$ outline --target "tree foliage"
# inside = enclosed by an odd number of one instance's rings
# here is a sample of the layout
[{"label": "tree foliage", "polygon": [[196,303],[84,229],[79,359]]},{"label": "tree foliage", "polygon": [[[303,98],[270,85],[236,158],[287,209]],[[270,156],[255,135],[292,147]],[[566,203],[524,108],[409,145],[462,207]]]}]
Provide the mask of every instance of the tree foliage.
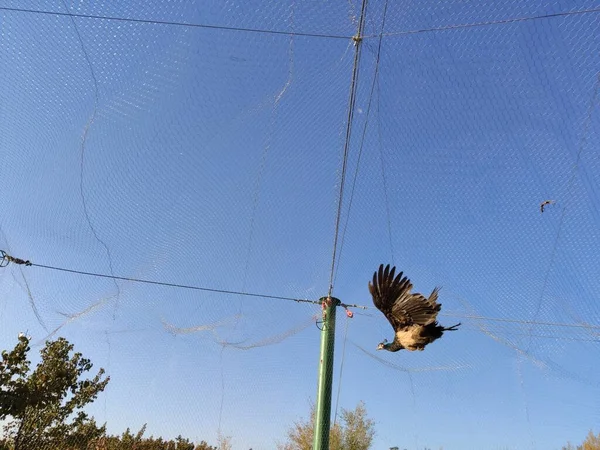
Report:
[{"label": "tree foliage", "polygon": [[210,446],[205,441],[201,441],[199,444],[195,444],[187,438],[183,438],[181,435],[173,440],[165,440],[161,437],[157,438],[151,436],[148,438],[143,437],[146,430],[146,424],[133,436],[129,428],[121,436],[106,436],[101,438],[95,445],[94,450],[217,450],[217,447]]},{"label": "tree foliage", "polygon": [[109,381],[109,377],[104,377],[104,369],[100,369],[92,379],[82,379],[83,375],[91,370],[93,366],[90,360],[83,357],[81,353],[72,353],[73,345],[63,338],[46,342],[46,346],[41,350],[41,360],[33,371],[30,371],[31,362],[26,358],[29,351],[29,338],[21,334],[13,351],[3,351],[0,363],[0,419],[12,418],[7,428],[9,437],[15,450],[27,449],[62,448],[83,448],[91,441],[98,439],[105,431],[104,427],[100,427],[81,410],[89,403],[96,399],[97,395],[104,390]]},{"label": "tree foliage", "polygon": [[218,449],[203,441],[198,444],[180,436],[173,440],[145,436],[146,424],[135,435],[128,429],[120,435],[107,435],[105,425],[99,426],[93,418],[89,418],[82,409],[97,398],[98,394],[104,390],[110,380],[101,368],[93,378],[83,378],[93,367],[90,360],[83,357],[81,353],[73,353],[73,345],[63,338],[47,342],[41,353],[41,360],[32,372],[28,354],[30,349],[28,336],[20,335],[14,350],[3,351],[0,362],[0,420],[7,420],[8,424],[4,426],[5,439],[0,439],[0,450],[214,450]]},{"label": "tree foliage", "polygon": [[[374,429],[374,421],[368,418],[366,408],[364,403],[360,402],[354,410],[350,410],[342,409],[341,418],[340,422],[333,425],[330,430],[330,450],[368,450],[371,446],[375,432]],[[315,407],[313,404],[311,411],[309,420],[296,422],[288,431],[287,436],[287,442],[278,446],[279,450],[311,450],[313,445],[315,411]]]},{"label": "tree foliage", "polygon": [[0,419],[8,423],[4,426],[5,438],[0,440],[0,450],[211,450],[231,450],[230,437],[219,436],[219,447],[214,447],[203,441],[197,444],[181,436],[170,440],[145,436],[146,424],[135,435],[129,428],[120,435],[107,435],[106,425],[98,426],[95,420],[87,416],[83,410],[86,405],[94,401],[106,387],[110,378],[105,375],[104,369],[100,369],[93,378],[83,378],[93,367],[90,360],[83,357],[81,353],[73,353],[73,345],[63,338],[47,342],[41,353],[41,360],[32,372],[28,354],[30,349],[28,336],[20,335],[14,350],[2,352],[0,363]]},{"label": "tree foliage", "polygon": [[232,450],[231,437],[229,436],[225,436],[220,432],[218,433],[217,442],[217,449],[220,450]]},{"label": "tree foliage", "polygon": [[600,433],[597,435],[594,434],[592,430],[590,430],[584,442],[580,445],[574,446],[573,444],[569,443],[565,446],[562,447],[562,450],[600,450]]}]

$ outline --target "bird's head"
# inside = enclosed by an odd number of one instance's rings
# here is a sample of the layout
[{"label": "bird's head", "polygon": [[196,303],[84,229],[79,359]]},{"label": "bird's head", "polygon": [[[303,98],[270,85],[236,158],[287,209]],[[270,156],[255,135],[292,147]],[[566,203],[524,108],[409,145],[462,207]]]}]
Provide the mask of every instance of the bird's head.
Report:
[{"label": "bird's head", "polygon": [[388,342],[387,339],[385,339],[380,343],[378,344],[377,349],[377,350],[381,350],[385,349]]}]

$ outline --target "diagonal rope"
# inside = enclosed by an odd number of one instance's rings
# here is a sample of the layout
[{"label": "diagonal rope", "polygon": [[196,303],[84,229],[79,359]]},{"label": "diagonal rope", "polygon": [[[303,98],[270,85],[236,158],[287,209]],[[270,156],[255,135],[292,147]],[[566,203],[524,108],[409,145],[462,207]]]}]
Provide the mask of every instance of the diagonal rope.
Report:
[{"label": "diagonal rope", "polygon": [[0,11],[58,16],[76,18],[103,20],[134,23],[175,26],[193,28],[243,32],[252,33],[291,36],[297,36],[318,38],[339,39],[347,40],[352,37],[343,35],[312,33],[296,32],[292,32],[276,30],[234,27],[215,25],[181,22],[162,20],[157,20],[100,15],[76,13],[65,13],[54,11],[20,8],[0,6]]},{"label": "diagonal rope", "polygon": [[318,317],[318,315],[312,315],[297,325],[283,332],[270,336],[251,343],[245,344],[246,340],[239,342],[233,342],[222,340],[218,335],[215,329],[211,330],[216,342],[223,347],[228,347],[245,351],[256,348],[269,346],[278,344],[291,337],[303,331],[314,324]]},{"label": "diagonal rope", "polygon": [[[400,31],[387,33],[386,36],[396,36],[416,34],[439,31],[444,31],[460,29],[481,27],[499,25],[504,25],[513,23],[538,20],[589,14],[596,13],[600,13],[600,8],[590,8],[590,9],[562,12],[532,16],[516,17],[498,20],[486,21],[461,24],[453,24],[445,26]],[[377,35],[368,35],[363,38],[372,38],[377,37]]]},{"label": "diagonal rope", "polygon": [[[0,250],[0,267],[6,267],[10,262],[18,264],[21,277],[25,285],[26,286],[21,285],[14,273],[12,273],[13,280],[27,293],[29,304],[36,319],[42,328],[47,332],[49,331],[39,311],[35,300],[33,296],[28,282],[22,269],[22,265],[28,266],[31,265],[30,261],[25,261],[21,259],[12,257],[2,250]],[[10,248],[7,237],[2,227],[0,225],[0,232],[10,252]]]},{"label": "diagonal rope", "polygon": [[[19,267],[19,271],[24,283],[24,289],[27,294],[31,308],[38,322],[46,332],[49,332],[47,326],[40,313],[38,309],[32,293],[28,282],[24,274],[23,269],[20,265]],[[13,274],[13,278],[18,285],[23,289],[23,286],[18,282],[17,278]]]},{"label": "diagonal rope", "polygon": [[220,352],[220,365],[221,387],[221,391],[222,395],[221,395],[219,411],[218,420],[218,435],[220,438],[222,431],[222,420],[224,404],[225,392],[225,382],[223,362],[223,353],[226,347],[223,345]]},{"label": "diagonal rope", "polygon": [[350,321],[350,317],[346,317],[345,325],[344,330],[344,335],[342,353],[338,379],[338,387],[336,397],[334,418],[333,427],[335,427],[337,422],[339,404],[339,400],[341,391],[343,370],[344,366],[346,351],[347,338],[348,332],[348,326]]},{"label": "diagonal rope", "polygon": [[[119,276],[89,272],[39,264],[32,263],[31,266],[70,273],[81,275],[127,281],[141,283],[170,287],[208,292],[239,295],[292,301],[302,303],[322,304],[321,302],[314,300],[296,298],[240,291],[204,287],[195,285],[190,285],[166,282],[144,279]],[[354,305],[346,305],[352,307],[358,307]]]},{"label": "diagonal rope", "polygon": [[385,161],[383,151],[383,144],[381,124],[380,101],[381,94],[380,90],[379,73],[378,71],[376,80],[377,84],[377,120],[378,144],[381,167],[381,172],[383,184],[384,197],[386,209],[386,213],[388,233],[392,264],[395,265],[395,254],[392,235],[391,215],[389,198],[388,193],[388,183],[385,168]]},{"label": "diagonal rope", "polygon": [[503,318],[469,314],[439,313],[440,316],[477,320],[482,321],[501,322],[530,325],[536,325],[556,327],[591,329],[595,329],[600,330],[600,325],[572,323],[565,323],[530,320],[523,320],[512,318]]},{"label": "diagonal rope", "polygon": [[[212,288],[194,285],[181,284],[136,278],[89,272],[33,263],[31,263],[31,266],[81,275],[105,278],[111,278],[119,280],[169,287],[225,294],[239,295],[251,297],[264,298],[322,305],[321,301],[260,293],[229,290]],[[451,317],[483,321],[536,325],[562,328],[578,328],[592,330],[600,330],[600,324],[588,324],[555,322],[496,317],[473,314],[443,313],[440,311],[439,316]],[[374,310],[374,307],[357,304],[343,304],[342,306],[350,308],[357,308],[365,310]]]},{"label": "diagonal rope", "polygon": [[416,367],[410,368],[393,363],[388,360],[384,359],[373,354],[361,346],[350,340],[349,340],[351,344],[366,355],[375,360],[379,362],[383,365],[395,370],[406,373],[428,372],[439,371],[455,371],[461,369],[469,369],[473,368],[473,366],[466,364],[451,366],[438,366],[420,367]]},{"label": "diagonal rope", "polygon": [[527,399],[527,392],[525,388],[525,385],[522,367],[523,361],[524,359],[522,355],[517,352],[517,362],[516,369],[519,381],[520,388],[523,401],[523,410],[527,425],[528,425],[528,430],[529,438],[531,442],[531,448],[534,449],[536,448],[535,441],[533,436],[529,405]]},{"label": "diagonal rope", "polygon": [[[250,222],[248,234],[248,242],[246,252],[246,256],[242,282],[242,291],[246,289],[251,257],[253,252],[257,213],[260,201],[264,175],[267,164],[267,160],[273,144],[273,136],[275,132],[278,112],[281,101],[285,94],[293,83],[295,66],[294,61],[294,35],[292,34],[289,39],[288,50],[288,74],[285,82],[274,96],[272,107],[270,112],[269,129],[264,147],[262,151],[258,173],[255,181]],[[293,31],[295,28],[295,5],[292,4],[289,17],[290,26]],[[242,315],[242,303],[240,302],[238,310],[238,315]],[[234,329],[237,329],[237,323]]]},{"label": "diagonal rope", "polygon": [[355,106],[360,62],[362,34],[364,28],[367,0],[363,0],[357,35],[353,38],[356,50],[355,52],[350,89],[345,139],[343,155],[341,176],[336,217],[330,276],[328,293],[328,297],[332,295],[336,263],[336,258],[338,243],[341,215],[343,204],[343,198],[348,159]]},{"label": "diagonal rope", "polygon": [[[71,13],[65,0],[62,0],[63,6],[67,11],[78,39],[83,54],[90,72],[93,83],[94,97],[94,104],[92,114],[84,128],[80,146],[80,172],[79,189],[85,218],[88,225],[97,242],[102,245],[107,256],[110,273],[114,274],[113,264],[111,252],[107,244],[99,235],[91,219],[87,203],[84,187],[84,178],[85,156],[89,131],[91,127],[94,123],[98,113],[99,95],[98,81],[90,58],[84,44],[83,39],[75,21],[74,17]],[[117,292],[115,299],[115,309],[113,313],[113,319],[115,318],[119,300],[120,292],[120,288],[115,280],[114,284]]]},{"label": "diagonal rope", "polygon": [[[351,213],[352,204],[357,180],[364,143],[368,126],[373,96],[375,86],[375,82],[378,78],[382,40],[386,17],[387,13],[388,1],[386,0],[383,12],[381,30],[375,62],[375,70],[370,91],[366,115],[359,150],[356,167],[354,174],[347,213],[338,257],[337,266],[334,266],[335,260],[335,243],[332,266],[332,277],[330,281],[330,294],[333,287],[333,280],[337,275],[337,271],[339,267],[347,229]],[[337,422],[340,396],[341,392],[343,373],[346,351],[349,321],[352,316],[347,316],[345,322],[342,354],[339,372],[333,426],[335,427]],[[361,25],[359,25],[359,33],[358,37],[360,40],[361,26],[364,26],[364,19],[366,7],[366,1],[364,1],[361,16]],[[338,207],[341,208],[343,191],[341,189],[339,203]],[[359,51],[360,41],[357,41],[357,56]],[[347,132],[347,146],[350,137]],[[339,210],[338,211],[338,225],[339,223]],[[354,63],[358,64],[357,58]],[[351,107],[355,107],[352,102]],[[347,157],[347,151],[344,156]],[[343,189],[343,181],[341,186]]]},{"label": "diagonal rope", "polygon": [[[375,68],[372,85],[371,86],[363,130],[360,143],[356,166],[353,178],[345,224],[343,229],[340,247],[334,279],[336,278],[339,267],[345,241],[346,233],[350,217],[353,202],[355,189],[357,181],[364,144],[369,121],[372,103],[376,82],[378,79],[379,74],[380,58],[385,21],[387,12],[388,2],[386,1],[384,8],[380,36],[375,61]],[[388,220],[389,218],[389,206],[388,208]],[[390,235],[390,245],[391,243],[391,233]]]},{"label": "diagonal rope", "polygon": [[[592,122],[592,118],[596,105],[600,88],[600,70],[596,75],[596,80],[590,101],[587,113],[583,127],[582,136],[580,140],[575,162],[567,186],[567,198],[571,197],[573,186],[579,166],[582,154],[587,144],[588,133]],[[541,291],[538,297],[533,319],[536,320],[541,310],[550,275],[556,259],[558,245],[563,227],[567,208],[566,204],[562,209],[559,223],[547,268],[544,278]],[[532,341],[530,337],[527,346],[527,351],[529,351]],[[531,335],[531,326],[527,332]]]},{"label": "diagonal rope", "polygon": [[[182,284],[137,278],[112,275],[65,268],[54,266],[33,263],[12,257],[0,249],[0,268],[6,267],[8,263],[17,260],[23,262],[15,264],[24,264],[28,266],[36,267],[65,272],[79,275],[96,277],[133,282],[177,288],[217,293],[238,295],[292,301],[300,303],[308,303],[322,305],[321,301],[291,297],[232,290],[212,288],[195,285]],[[345,308],[351,308],[368,309],[368,307],[356,304],[339,303]]]}]

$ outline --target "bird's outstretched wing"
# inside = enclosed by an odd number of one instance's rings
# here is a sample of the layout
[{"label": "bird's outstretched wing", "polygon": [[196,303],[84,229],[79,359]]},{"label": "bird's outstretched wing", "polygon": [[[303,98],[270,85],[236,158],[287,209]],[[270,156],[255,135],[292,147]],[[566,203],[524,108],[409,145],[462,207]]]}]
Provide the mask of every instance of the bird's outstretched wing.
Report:
[{"label": "bird's outstretched wing", "polygon": [[436,287],[429,298],[425,298],[422,294],[418,293],[412,294],[407,298],[396,302],[393,309],[393,315],[405,318],[405,320],[411,324],[416,324],[425,326],[436,322],[438,313],[442,306],[436,301],[437,299],[439,288]]},{"label": "bird's outstretched wing", "polygon": [[435,322],[441,305],[436,302],[437,298],[438,288],[434,289],[429,299],[419,293],[411,294],[412,285],[409,279],[401,272],[395,277],[395,267],[390,268],[389,264],[385,267],[381,264],[378,271],[373,274],[373,283],[369,282],[369,289],[373,298],[373,303],[386,317],[396,331],[401,328],[412,324],[425,325]]},{"label": "bird's outstretched wing", "polygon": [[395,266],[390,270],[389,264],[385,267],[381,264],[378,271],[373,274],[373,283],[369,282],[369,290],[372,296],[375,307],[383,313],[395,330],[406,325],[404,318],[400,315],[394,312],[395,303],[406,301],[411,296],[410,291],[412,286],[407,277],[403,277],[402,271],[395,277]]}]

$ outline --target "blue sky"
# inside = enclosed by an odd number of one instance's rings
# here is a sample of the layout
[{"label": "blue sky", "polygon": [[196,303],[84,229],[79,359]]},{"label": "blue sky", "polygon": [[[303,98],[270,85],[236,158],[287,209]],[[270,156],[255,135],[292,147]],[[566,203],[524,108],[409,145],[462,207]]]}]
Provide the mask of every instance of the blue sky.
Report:
[{"label": "blue sky", "polygon": [[[375,353],[375,346],[393,332],[385,318],[372,308],[347,321],[340,310],[337,334],[334,400],[339,389],[339,408],[352,408],[363,399],[378,431],[372,448],[517,449],[557,449],[568,440],[579,441],[598,423],[600,311],[598,213],[600,176],[599,125],[600,12],[518,21],[507,20],[600,8],[599,1],[500,1],[484,6],[458,1],[389,2],[377,78],[369,108],[384,1],[368,3],[340,232],[344,236],[333,294],[345,302],[372,306],[366,284],[380,263],[394,262],[424,293],[441,284],[442,324],[464,323],[460,332],[449,334],[422,353]],[[0,2],[0,176],[2,180],[0,248],[35,263],[99,273],[113,274],[220,289],[315,299],[327,294],[354,52],[353,42],[360,5],[353,3],[127,1],[119,5],[66,1],[70,12],[90,17],[67,17],[63,2]],[[13,347],[18,332],[27,330],[36,343],[56,329],[113,379],[90,411],[114,433],[148,424],[148,434],[216,441],[218,429],[232,437],[234,448],[273,449],[296,419],[307,416],[316,391],[319,333],[314,324],[317,305],[136,284],[13,265],[0,270],[0,346]],[[280,32],[284,34],[178,26],[167,21]],[[538,204],[549,198],[557,201],[541,215]],[[157,23],[108,20],[98,16],[163,22]],[[163,324],[180,329],[174,336]],[[31,297],[42,320],[35,318]],[[85,219],[82,191],[90,222]],[[223,347],[218,340],[239,344]]]}]

